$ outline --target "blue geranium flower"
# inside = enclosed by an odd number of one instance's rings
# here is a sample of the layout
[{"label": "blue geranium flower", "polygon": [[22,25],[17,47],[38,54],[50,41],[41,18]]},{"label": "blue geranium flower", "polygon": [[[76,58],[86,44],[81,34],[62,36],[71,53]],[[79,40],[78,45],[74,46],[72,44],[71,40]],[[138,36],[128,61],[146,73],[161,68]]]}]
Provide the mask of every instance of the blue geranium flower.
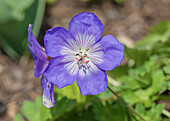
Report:
[{"label": "blue geranium flower", "polygon": [[48,66],[45,71],[44,75],[50,83],[54,84],[60,89],[68,85],[70,85],[76,80],[82,95],[86,95],[88,94],[95,95],[104,92],[107,87],[108,79],[107,80],[106,70],[110,71],[120,64],[124,56],[124,45],[119,42],[116,38],[111,35],[107,35],[101,38],[103,29],[103,24],[95,14],[91,13],[83,12],[73,17],[69,25],[69,31],[62,27],[58,27],[48,30],[44,38],[45,50],[48,56],[54,58],[50,60],[50,61]]},{"label": "blue geranium flower", "polygon": [[[39,77],[45,73],[45,71],[49,64],[49,61],[47,56],[43,47],[41,47],[34,36],[32,32],[32,25],[29,25],[28,34],[28,42],[29,42],[28,46],[32,56],[34,60],[34,67],[35,71],[34,72],[34,76],[38,78]],[[55,105],[54,94],[53,88],[53,84],[47,80],[43,75],[41,78],[41,84],[43,92],[43,102],[44,106],[47,106],[45,107],[50,108],[54,106]]]}]

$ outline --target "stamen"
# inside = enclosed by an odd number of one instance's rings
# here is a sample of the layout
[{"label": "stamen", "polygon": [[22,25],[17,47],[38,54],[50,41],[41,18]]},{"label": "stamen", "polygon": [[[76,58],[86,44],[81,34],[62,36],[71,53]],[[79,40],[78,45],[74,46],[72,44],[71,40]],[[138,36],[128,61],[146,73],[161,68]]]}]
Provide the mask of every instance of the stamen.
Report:
[{"label": "stamen", "polygon": [[[87,67],[88,69],[89,67],[88,63],[90,60],[87,54],[85,53],[87,52],[78,51],[80,52],[75,55],[75,59],[77,60],[77,64],[79,65],[79,69],[83,69],[83,71],[86,71]],[[81,50],[80,48],[79,50]]]}]

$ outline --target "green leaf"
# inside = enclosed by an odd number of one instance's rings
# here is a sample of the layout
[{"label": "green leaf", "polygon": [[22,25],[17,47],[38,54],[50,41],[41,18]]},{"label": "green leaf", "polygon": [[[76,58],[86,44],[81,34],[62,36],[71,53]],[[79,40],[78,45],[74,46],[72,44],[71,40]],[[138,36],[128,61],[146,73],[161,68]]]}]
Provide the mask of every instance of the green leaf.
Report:
[{"label": "green leaf", "polygon": [[147,94],[145,90],[141,89],[138,90],[134,92],[134,93],[139,96],[140,100],[141,101],[145,101],[149,100],[149,96],[148,92]]},{"label": "green leaf", "polygon": [[170,33],[169,35],[170,31],[170,22],[168,21],[164,21],[154,27],[150,29],[150,32],[155,34],[159,34],[161,36],[161,40],[162,42],[166,42],[170,37]]},{"label": "green leaf", "polygon": [[161,120],[163,121],[169,121],[169,118],[165,119]]},{"label": "green leaf", "polygon": [[170,65],[170,58],[166,58],[166,56],[164,59],[164,57],[160,59],[160,63],[163,65]]},{"label": "green leaf", "polygon": [[168,66],[163,67],[163,71],[164,70],[166,74],[170,74],[170,65],[166,65]]},{"label": "green leaf", "polygon": [[73,108],[76,101],[74,100],[69,100],[65,97],[64,97],[60,99],[57,97],[55,97],[56,102],[54,107],[52,109],[51,107],[52,120],[55,120],[61,116],[66,112],[70,110],[72,108]]},{"label": "green leaf", "polygon": [[152,45],[155,43],[160,41],[161,39],[160,35],[156,34],[150,34],[148,35],[141,40],[137,42],[136,42],[135,46],[137,47],[135,48],[144,49],[151,50],[152,49]]},{"label": "green leaf", "polygon": [[93,110],[96,115],[96,119],[100,121],[126,121],[128,120],[127,111],[126,107],[118,100],[116,101],[112,104],[110,104],[107,102],[106,101],[106,105],[104,105],[98,102],[94,102],[94,105],[93,103],[94,108]]},{"label": "green leaf", "polygon": [[140,102],[144,103],[145,107],[147,108],[151,107],[153,102],[158,99],[158,96],[153,96],[152,93],[152,88],[149,88],[145,89],[139,89],[135,91],[125,90],[127,91],[123,91],[122,90],[121,95],[125,101],[131,105],[134,105]]},{"label": "green leaf", "polygon": [[124,90],[122,93],[121,91],[121,95],[125,101],[131,105],[133,105],[138,102],[140,101],[140,99],[139,95],[136,95],[133,91],[129,90],[128,89],[125,93]]},{"label": "green leaf", "polygon": [[160,64],[157,64],[158,56],[156,55],[152,55],[149,59],[149,61],[147,61],[144,63],[144,67],[146,71],[147,72],[151,72],[153,69],[155,71],[156,70],[160,67],[158,65]]},{"label": "green leaf", "polygon": [[78,110],[74,109],[70,112],[64,114],[66,115],[61,115],[63,116],[59,118],[59,121],[95,121],[94,114],[92,108],[93,110],[92,106],[90,106],[87,108],[82,110]]},{"label": "green leaf", "polygon": [[[164,108],[164,104],[159,104],[157,105],[153,104],[151,108],[146,110],[142,104],[140,103],[138,104],[137,104],[135,108],[138,113],[140,113],[141,116],[144,117],[145,120],[150,121],[161,121],[161,114]],[[140,121],[141,121],[137,116],[135,117]]]},{"label": "green leaf", "polygon": [[146,50],[140,50],[137,48],[129,48],[125,46],[125,57],[129,57],[127,58],[134,60],[135,64],[135,66],[139,66],[144,64],[143,63],[147,60],[148,60],[150,53],[150,51]]},{"label": "green leaf", "polygon": [[163,104],[159,104],[157,105],[152,107],[151,110],[150,109],[147,113],[147,116],[150,117],[151,120],[154,121],[160,121],[161,120],[160,116],[163,110],[165,105]]},{"label": "green leaf", "polygon": [[46,121],[47,119],[51,119],[52,117],[51,110],[45,107],[42,103],[42,97],[40,96],[36,98],[35,102],[27,101],[25,101],[21,109],[21,111],[26,118],[31,121]]},{"label": "green leaf", "polygon": [[164,79],[165,77],[162,70],[157,70],[157,71],[152,73],[152,81],[153,79],[152,86],[151,87],[153,91],[152,90],[152,94],[154,94],[158,92],[160,92],[164,85],[165,84]]},{"label": "green leaf", "polygon": [[149,30],[151,31],[149,32],[157,34],[162,34],[162,35],[166,33],[168,30],[169,29],[170,29],[169,27],[170,23],[170,22],[166,21],[164,21],[162,22]]},{"label": "green leaf", "polygon": [[24,120],[20,114],[18,112],[15,116],[14,121],[24,121]]},{"label": "green leaf", "polygon": [[111,71],[107,71],[107,75],[108,75],[112,78],[117,79],[118,77],[118,79],[124,75],[127,75],[128,73],[128,65],[124,65],[126,66],[119,66],[114,69]]},{"label": "green leaf", "polygon": [[42,103],[41,101],[41,97],[37,97],[35,101],[35,103],[34,103],[30,101],[25,101],[21,109],[21,111],[28,120],[33,121],[40,121],[40,111]]},{"label": "green leaf", "polygon": [[40,112],[40,121],[47,121],[48,119],[52,119],[51,109],[49,109],[42,104],[42,100],[40,103],[41,103],[41,108],[39,114]]},{"label": "green leaf", "polygon": [[64,96],[65,96],[69,99],[77,99],[75,100],[79,103],[85,102],[86,98],[86,96],[82,96],[79,89],[78,85],[76,84],[76,80],[72,85],[69,85],[61,89],[55,88],[54,87],[55,91],[59,94],[57,95]]},{"label": "green leaf", "polygon": [[168,89],[170,92],[170,80],[167,85],[168,85]]},{"label": "green leaf", "polygon": [[121,85],[116,89],[118,92],[122,91],[131,90],[135,90],[140,88],[146,85],[145,82],[136,76],[133,76],[133,77],[129,75],[130,76],[125,76],[119,79],[121,83]]},{"label": "green leaf", "polygon": [[96,96],[101,99],[108,99],[113,97],[113,95],[106,87],[106,90],[104,92],[97,95]]},{"label": "green leaf", "polygon": [[140,114],[146,114],[146,112],[144,106],[143,107],[142,103],[138,103],[135,108],[136,111]]},{"label": "green leaf", "polygon": [[61,116],[66,112],[70,110],[70,109],[74,107],[75,101],[76,100],[69,100],[65,97],[64,97],[60,99],[58,98],[56,94],[55,95],[55,101],[56,103],[54,107],[49,109],[45,107],[42,103],[42,97],[40,97],[40,96],[36,98],[35,102],[27,101],[25,101],[21,109],[21,112],[24,116],[25,117],[30,121],[40,121],[55,120]]}]

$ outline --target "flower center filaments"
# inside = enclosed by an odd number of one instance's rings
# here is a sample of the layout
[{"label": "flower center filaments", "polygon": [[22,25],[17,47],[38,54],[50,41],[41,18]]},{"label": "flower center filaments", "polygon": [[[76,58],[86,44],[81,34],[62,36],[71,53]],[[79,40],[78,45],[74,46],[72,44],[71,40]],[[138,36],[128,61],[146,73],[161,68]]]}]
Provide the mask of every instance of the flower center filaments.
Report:
[{"label": "flower center filaments", "polygon": [[90,67],[88,63],[90,62],[90,60],[87,54],[85,53],[87,52],[82,52],[80,49],[79,54],[78,52],[75,56],[76,61],[77,59],[77,63],[79,67],[79,69],[83,69],[84,71]]}]

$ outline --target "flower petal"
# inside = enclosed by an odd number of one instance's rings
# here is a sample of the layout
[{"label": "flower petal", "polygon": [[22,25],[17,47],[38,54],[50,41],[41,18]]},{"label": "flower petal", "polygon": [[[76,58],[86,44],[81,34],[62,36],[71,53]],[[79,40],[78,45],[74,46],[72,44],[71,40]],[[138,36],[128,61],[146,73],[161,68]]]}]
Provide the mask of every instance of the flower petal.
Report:
[{"label": "flower petal", "polygon": [[42,47],[41,47],[34,36],[32,32],[32,25],[29,25],[28,36],[28,41],[30,44],[30,45],[28,44],[29,49],[34,60],[34,67],[35,71],[34,72],[34,76],[38,78],[40,76],[44,73],[45,70],[48,65],[49,62],[46,54]]},{"label": "flower petal", "polygon": [[36,39],[32,32],[32,29],[33,25],[31,24],[29,24],[28,33],[28,42],[32,45],[33,42],[37,40]]},{"label": "flower petal", "polygon": [[69,26],[69,30],[73,35],[78,43],[81,49],[89,49],[95,42],[99,41],[99,40],[101,37],[103,29],[103,25],[102,23],[97,16],[93,13],[90,13],[84,12],[79,14],[75,16],[74,16],[70,22]]},{"label": "flower petal", "polygon": [[104,70],[112,70],[119,65],[120,65],[121,61],[123,60],[124,54],[124,45],[122,44],[115,38],[111,35],[107,35],[103,37],[102,37],[100,41],[97,43],[91,48],[90,48],[89,52],[89,56],[90,60],[100,68]]},{"label": "flower petal", "polygon": [[47,67],[49,63],[49,61],[45,59],[38,58],[37,61],[34,61],[34,70],[35,68],[34,72],[34,76],[38,78],[39,77],[43,74]]},{"label": "flower petal", "polygon": [[67,56],[65,57],[60,57],[54,58],[51,60],[50,61],[49,65],[47,69],[44,74],[45,77],[52,83],[56,85],[56,87],[60,89],[68,85],[70,85],[75,81],[78,71],[78,67],[77,63],[73,57],[72,56],[68,57]]},{"label": "flower petal", "polygon": [[32,32],[32,26],[34,25],[30,24],[29,26],[28,33],[28,41],[32,47],[32,48],[38,57],[46,59],[47,57],[45,52],[41,46],[40,46],[35,37],[33,33]]},{"label": "flower petal", "polygon": [[50,108],[54,106],[55,105],[54,92],[53,88],[53,84],[48,81],[44,76],[42,76],[41,81],[41,85],[43,93],[43,103],[45,107]]},{"label": "flower petal", "polygon": [[107,76],[105,71],[101,70],[96,66],[94,64],[90,63],[90,69],[89,67],[87,71],[86,69],[86,72],[82,70],[79,70],[79,75],[77,81],[77,85],[79,86],[81,94],[84,95],[94,95],[104,92],[107,87],[108,79],[107,81]]},{"label": "flower petal", "polygon": [[37,61],[38,56],[37,55],[30,45],[28,43],[28,47],[32,56],[34,61]]},{"label": "flower petal", "polygon": [[44,42],[45,48],[47,55],[51,57],[55,57],[63,55],[75,54],[75,51],[78,47],[76,42],[74,38],[70,32],[64,28],[62,27],[57,27],[52,29],[51,29],[47,31],[45,36],[44,37]]}]

